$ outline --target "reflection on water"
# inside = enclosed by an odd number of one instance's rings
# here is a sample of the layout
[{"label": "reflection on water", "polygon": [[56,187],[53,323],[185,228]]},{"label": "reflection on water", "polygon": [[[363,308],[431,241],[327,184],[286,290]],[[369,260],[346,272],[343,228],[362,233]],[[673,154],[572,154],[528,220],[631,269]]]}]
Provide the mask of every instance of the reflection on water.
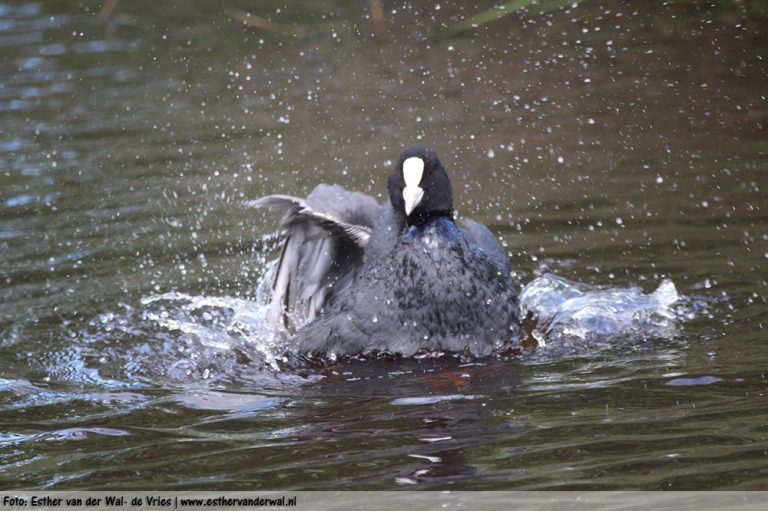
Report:
[{"label": "reflection on water", "polygon": [[[458,38],[442,39],[430,36],[482,9],[457,2],[388,4],[386,33],[373,36],[363,4],[248,6],[279,22],[308,30],[295,38],[243,28],[213,2],[122,2],[106,25],[96,14],[101,3],[13,2],[0,8],[0,489],[21,488],[303,488],[754,489],[766,487],[765,386],[766,267],[768,248],[765,183],[768,111],[765,47],[766,19],[756,2],[722,5],[680,2],[653,9],[597,0],[551,13],[506,16]],[[522,303],[538,317],[532,334],[540,346],[516,360],[462,361],[447,357],[416,360],[351,360],[326,369],[279,370],[287,341],[261,329],[269,261],[276,256],[275,219],[241,207],[242,201],[268,193],[304,194],[320,182],[336,182],[384,199],[384,179],[400,149],[416,140],[436,148],[454,179],[458,214],[484,221],[501,237],[524,288]]]}]

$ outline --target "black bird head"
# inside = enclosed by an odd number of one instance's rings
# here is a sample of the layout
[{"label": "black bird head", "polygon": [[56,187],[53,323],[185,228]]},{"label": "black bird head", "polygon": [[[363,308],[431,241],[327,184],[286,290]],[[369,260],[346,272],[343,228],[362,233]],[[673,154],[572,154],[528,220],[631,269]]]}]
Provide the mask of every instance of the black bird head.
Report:
[{"label": "black bird head", "polygon": [[388,190],[391,203],[396,212],[404,215],[407,225],[422,225],[432,218],[444,216],[453,217],[452,189],[450,181],[444,168],[434,151],[425,147],[417,145],[412,145],[404,150],[398,159],[393,172],[388,179]]}]

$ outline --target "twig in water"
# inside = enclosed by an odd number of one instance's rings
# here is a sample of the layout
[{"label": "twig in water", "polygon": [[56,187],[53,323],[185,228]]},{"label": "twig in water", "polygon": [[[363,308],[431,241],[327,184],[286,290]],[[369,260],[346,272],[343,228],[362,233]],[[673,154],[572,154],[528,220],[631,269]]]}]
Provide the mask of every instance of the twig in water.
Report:
[{"label": "twig in water", "polygon": [[371,18],[375,31],[381,33],[384,29],[384,11],[382,5],[381,0],[369,0],[369,6],[370,10]]},{"label": "twig in water", "polygon": [[566,6],[578,4],[581,0],[543,0],[540,2],[537,0],[514,0],[505,4],[497,6],[482,12],[473,17],[453,25],[449,27],[439,35],[443,37],[451,37],[476,28],[515,12],[527,10],[537,11],[542,13],[554,11]]},{"label": "twig in water", "polygon": [[230,16],[250,27],[286,36],[295,36],[304,33],[301,29],[287,25],[271,21],[262,17],[228,5],[227,11]]},{"label": "twig in water", "polygon": [[106,23],[110,20],[114,13],[120,0],[107,0],[102,6],[97,14],[101,21]]}]

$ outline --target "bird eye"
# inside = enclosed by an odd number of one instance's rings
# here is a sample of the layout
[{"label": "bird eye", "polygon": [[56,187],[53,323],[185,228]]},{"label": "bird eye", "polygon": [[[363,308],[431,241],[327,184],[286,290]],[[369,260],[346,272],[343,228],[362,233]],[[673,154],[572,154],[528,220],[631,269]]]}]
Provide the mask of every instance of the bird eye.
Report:
[{"label": "bird eye", "polygon": [[428,172],[428,176],[432,176],[433,172],[433,169],[430,169]]}]

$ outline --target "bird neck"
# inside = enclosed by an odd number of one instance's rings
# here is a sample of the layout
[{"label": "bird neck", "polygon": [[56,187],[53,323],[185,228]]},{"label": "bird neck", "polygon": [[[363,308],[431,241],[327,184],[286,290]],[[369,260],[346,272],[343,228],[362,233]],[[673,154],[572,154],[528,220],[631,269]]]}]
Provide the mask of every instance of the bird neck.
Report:
[{"label": "bird neck", "polygon": [[454,213],[452,209],[448,209],[444,210],[434,210],[426,212],[414,212],[405,219],[406,227],[421,227],[437,219],[447,219],[453,222]]}]

